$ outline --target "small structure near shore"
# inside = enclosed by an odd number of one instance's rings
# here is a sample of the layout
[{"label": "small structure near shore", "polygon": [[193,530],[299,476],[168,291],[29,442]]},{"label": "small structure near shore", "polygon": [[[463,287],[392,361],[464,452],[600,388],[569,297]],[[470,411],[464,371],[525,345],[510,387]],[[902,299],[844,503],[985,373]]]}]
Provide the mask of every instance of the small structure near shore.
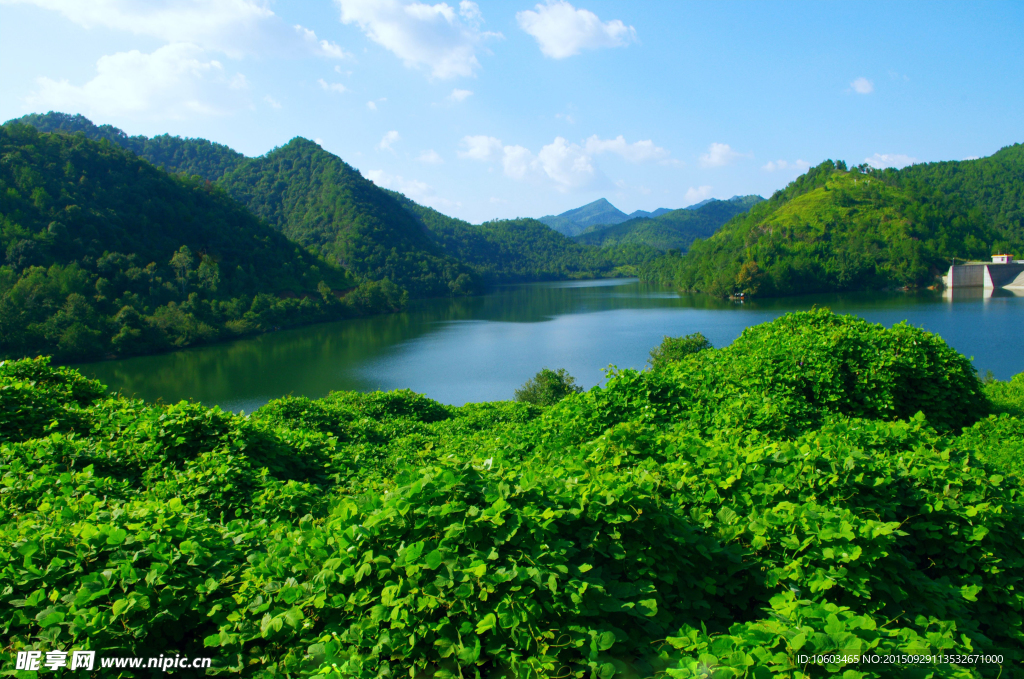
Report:
[{"label": "small structure near shore", "polygon": [[969,262],[959,265],[952,265],[947,273],[943,278],[943,282],[946,288],[978,287],[987,289],[1000,288],[1019,288],[1024,289],[1024,260],[1013,260],[1012,255],[1004,254],[992,255],[992,262]]}]

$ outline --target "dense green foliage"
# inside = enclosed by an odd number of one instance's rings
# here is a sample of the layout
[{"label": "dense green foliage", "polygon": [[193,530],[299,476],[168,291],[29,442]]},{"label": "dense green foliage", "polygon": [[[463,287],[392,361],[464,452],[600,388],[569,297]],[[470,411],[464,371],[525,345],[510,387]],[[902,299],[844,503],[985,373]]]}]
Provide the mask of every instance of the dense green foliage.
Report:
[{"label": "dense green foliage", "polygon": [[553,405],[569,395],[583,393],[583,388],[577,385],[574,378],[562,367],[556,371],[544,368],[520,388],[515,391],[515,401],[522,402],[543,406]]},{"label": "dense green foliage", "polygon": [[734,218],[713,236],[695,243],[685,257],[672,253],[649,264],[640,274],[646,279],[666,282],[685,289],[724,295],[739,292],[769,296],[809,292],[929,286],[948,268],[952,258],[985,259],[995,251],[1024,255],[1024,145],[1017,144],[984,159],[913,166],[900,170],[877,171],[862,165],[849,171],[844,164],[825,161],[744,215]]},{"label": "dense green foliage", "polygon": [[189,345],[289,325],[343,317],[362,310],[337,300],[329,291],[351,288],[356,283],[344,272],[305,251],[252,216],[216,186],[197,177],[171,176],[111,143],[91,141],[80,135],[41,134],[27,124],[0,127],[0,247],[6,259],[0,270],[0,357],[13,357],[46,353],[68,360],[145,352]]},{"label": "dense green foliage", "polygon": [[[40,360],[0,363],[0,586],[5,668],[19,649],[101,649],[104,654],[212,656],[219,669],[244,676],[683,677],[819,677],[853,671],[845,677],[1021,677],[1024,660],[1024,555],[1021,487],[975,433],[989,421],[1004,423],[1004,442],[1024,443],[1017,415],[984,419],[991,407],[968,361],[931,334],[901,323],[891,329],[817,310],[749,329],[730,347],[697,351],[655,372],[612,371],[605,387],[567,396],[549,408],[508,402],[448,407],[409,392],[332,395],[326,399],[283,398],[244,418],[195,404],[155,405],[102,394],[101,386]],[[981,654],[1002,656],[1002,662],[857,664],[800,662],[800,654]]]},{"label": "dense green foliage", "polygon": [[661,370],[670,364],[678,362],[688,355],[713,347],[709,340],[700,332],[680,337],[673,337],[665,336],[661,344],[650,351],[649,363],[652,370]]},{"label": "dense green foliage", "polygon": [[210,181],[216,181],[228,171],[245,161],[245,156],[224,145],[199,138],[184,138],[164,134],[151,138],[140,135],[131,136],[111,125],[97,126],[80,114],[72,115],[52,111],[45,114],[31,114],[9,121],[4,125],[19,124],[28,124],[43,132],[62,132],[70,134],[80,133],[95,141],[106,140],[136,154],[172,174],[182,173],[188,176],[195,175]]},{"label": "dense green foliage", "polygon": [[753,205],[762,200],[759,196],[744,196],[725,201],[713,200],[695,209],[674,210],[653,218],[641,218],[631,219],[613,226],[591,227],[574,238],[577,242],[602,246],[621,244],[642,244],[664,251],[676,249],[685,252],[696,239],[709,237],[733,217],[749,210]]}]

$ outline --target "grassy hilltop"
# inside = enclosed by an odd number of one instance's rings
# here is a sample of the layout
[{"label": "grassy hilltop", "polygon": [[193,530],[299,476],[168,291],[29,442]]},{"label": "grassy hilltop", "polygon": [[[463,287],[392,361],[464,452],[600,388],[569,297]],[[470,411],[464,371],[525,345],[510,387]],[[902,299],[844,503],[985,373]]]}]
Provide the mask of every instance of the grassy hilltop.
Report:
[{"label": "grassy hilltop", "polygon": [[[218,671],[239,676],[597,677],[987,677],[1020,678],[1024,664],[1024,502],[1024,374],[1007,383],[981,385],[968,361],[933,335],[903,324],[888,328],[816,310],[747,329],[730,347],[694,352],[650,371],[614,371],[607,383],[544,408],[512,401],[448,407],[407,391],[281,398],[244,417],[189,403],[162,406],[105,394],[101,385],[41,360],[0,363],[0,587],[7,668],[18,650],[96,649],[107,655],[212,657]],[[895,655],[892,664],[811,663],[800,655]],[[941,655],[940,660],[917,664],[900,656]]]}]

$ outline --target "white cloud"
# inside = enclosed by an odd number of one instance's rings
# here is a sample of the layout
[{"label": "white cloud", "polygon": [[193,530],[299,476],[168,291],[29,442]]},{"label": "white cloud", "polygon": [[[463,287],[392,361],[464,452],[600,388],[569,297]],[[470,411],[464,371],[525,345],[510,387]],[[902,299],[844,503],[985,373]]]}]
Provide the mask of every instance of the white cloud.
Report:
[{"label": "white cloud", "polygon": [[850,83],[851,89],[856,93],[864,95],[872,93],[874,90],[873,82],[864,77],[859,77]]},{"label": "white cloud", "polygon": [[461,143],[463,150],[458,152],[459,157],[483,161],[500,160],[505,175],[513,179],[546,182],[563,192],[592,186],[606,180],[594,162],[594,157],[606,153],[613,153],[631,162],[662,161],[670,160],[668,151],[656,146],[650,139],[628,144],[621,135],[613,139],[602,139],[595,134],[580,144],[573,143],[560,136],[556,137],[553,142],[544,146],[535,154],[529,149],[520,145],[503,145],[500,139],[483,135],[464,137]]},{"label": "white cloud", "polygon": [[314,32],[299,26],[289,26],[269,8],[269,4],[260,0],[96,0],[2,0],[6,3],[25,3],[58,12],[71,21],[86,28],[103,27],[152,37],[170,43],[190,43],[206,50],[219,51],[233,58],[271,53],[313,53],[330,58],[344,58],[347,54],[337,45],[317,38]]},{"label": "white cloud", "polygon": [[323,139],[318,137],[314,139],[314,142],[318,145],[322,147],[323,145]]},{"label": "white cloud", "polygon": [[576,144],[569,143],[563,137],[556,137],[552,143],[544,146],[536,156],[541,170],[555,183],[556,188],[562,191],[582,188],[591,184],[597,176],[591,157],[583,148]]},{"label": "white cloud", "polygon": [[474,93],[470,90],[454,88],[449,96],[449,100],[456,102],[462,102]]},{"label": "white cloud", "polygon": [[705,167],[718,167],[727,165],[737,158],[744,156],[734,150],[727,144],[717,143],[712,143],[709,147],[708,152],[699,156],[700,164]]},{"label": "white cloud", "polygon": [[417,161],[428,164],[440,164],[444,162],[442,157],[437,152],[432,149],[423,151],[417,158]]},{"label": "white cloud", "polygon": [[437,196],[433,188],[424,182],[414,179],[406,179],[400,175],[391,175],[381,170],[370,170],[365,173],[366,178],[378,186],[400,192],[416,202],[440,210],[461,207],[461,203]]},{"label": "white cloud", "polygon": [[568,114],[557,113],[555,116],[558,119],[562,119],[571,124],[575,124],[575,120],[572,115]]},{"label": "white cloud", "polygon": [[444,79],[461,76],[471,76],[480,66],[476,53],[488,37],[502,37],[497,33],[484,32],[479,28],[483,20],[478,5],[468,0],[461,0],[458,11],[444,2],[433,5],[418,2],[401,2],[397,0],[335,0],[340,9],[342,22],[346,24],[356,23],[369,38],[400,58],[407,67],[428,67],[433,78]]},{"label": "white cloud", "polygon": [[377,111],[377,106],[375,102],[371,100],[366,103],[367,108],[373,111]]},{"label": "white cloud", "polygon": [[262,99],[267,103],[274,109],[278,109],[282,108],[282,104],[268,94]]},{"label": "white cloud", "polygon": [[37,78],[38,89],[26,98],[26,103],[37,109],[72,110],[94,117],[127,115],[152,119],[180,119],[197,115],[217,115],[229,113],[246,105],[248,84],[243,74],[228,75],[219,60],[205,60],[205,53],[199,46],[183,43],[172,43],[147,54],[134,50],[101,57],[97,62],[97,75],[82,86],[72,85],[66,80],[57,81],[44,77]]},{"label": "white cloud", "polygon": [[966,157],[962,160],[976,160],[980,158],[979,156],[969,156],[967,157]]},{"label": "white cloud", "polygon": [[502,150],[502,142],[498,139],[484,135],[464,136],[461,142],[463,149],[457,153],[458,157],[482,161],[489,160],[496,157]]},{"label": "white cloud", "polygon": [[774,161],[770,161],[763,166],[762,169],[771,172],[785,170],[794,170],[801,171],[810,167],[809,163],[799,159],[794,162],[790,162],[782,159]]},{"label": "white cloud", "polygon": [[392,146],[395,143],[401,138],[399,134],[396,130],[391,130],[384,135],[379,143],[377,149],[382,150],[393,151]]},{"label": "white cloud", "polygon": [[560,59],[578,54],[581,50],[624,46],[636,40],[636,30],[631,26],[627,26],[620,20],[601,22],[597,15],[585,9],[577,9],[565,0],[548,0],[547,4],[537,4],[534,11],[528,10],[516,13],[516,18],[520,28],[536,39],[543,54],[549,58]]},{"label": "white cloud", "polygon": [[888,167],[901,168],[916,163],[920,162],[919,159],[902,154],[883,154],[875,153],[872,157],[865,158],[864,162],[876,168],[883,168]]},{"label": "white cloud", "polygon": [[684,199],[687,205],[694,204],[711,197],[712,187],[710,186],[701,186],[697,188],[690,187],[685,194]]},{"label": "white cloud", "polygon": [[327,91],[331,91],[339,93],[344,93],[347,88],[343,84],[339,83],[328,83],[322,78],[317,81],[323,90]]},{"label": "white cloud", "polygon": [[346,52],[338,45],[325,40],[319,40],[313,30],[307,29],[300,25],[295,25],[293,28],[304,40],[311,50],[313,52],[322,56],[335,59],[349,59],[354,57],[351,54]]},{"label": "white cloud", "polygon": [[607,152],[614,153],[631,162],[637,163],[652,160],[664,160],[669,158],[669,152],[663,148],[655,146],[652,140],[643,140],[628,144],[622,135],[612,139],[602,140],[596,134],[586,140],[585,147],[587,153],[596,154]]}]

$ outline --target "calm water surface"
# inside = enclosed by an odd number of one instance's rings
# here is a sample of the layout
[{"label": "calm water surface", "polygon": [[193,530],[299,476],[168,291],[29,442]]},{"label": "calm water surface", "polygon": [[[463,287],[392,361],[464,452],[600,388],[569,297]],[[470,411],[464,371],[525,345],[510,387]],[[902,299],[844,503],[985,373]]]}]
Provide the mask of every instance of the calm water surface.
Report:
[{"label": "calm water surface", "polygon": [[75,366],[123,393],[165,402],[192,399],[234,411],[252,411],[273,398],[288,394],[320,397],[334,390],[385,390],[408,388],[449,404],[511,399],[515,390],[542,368],[566,368],[585,388],[603,382],[605,367],[642,368],[650,352],[664,337],[701,332],[717,347],[727,346],[746,327],[768,321],[790,311],[826,306],[838,313],[853,314],[888,326],[903,321],[941,335],[949,344],[971,358],[982,375],[989,370],[1002,380],[1024,370],[1024,297],[1000,289],[985,296],[981,290],[959,291],[953,298],[939,294],[863,293],[818,295],[738,303],[697,295],[680,294],[656,285],[625,279],[510,286],[481,297],[418,302],[405,313],[312,326],[176,353]]}]

